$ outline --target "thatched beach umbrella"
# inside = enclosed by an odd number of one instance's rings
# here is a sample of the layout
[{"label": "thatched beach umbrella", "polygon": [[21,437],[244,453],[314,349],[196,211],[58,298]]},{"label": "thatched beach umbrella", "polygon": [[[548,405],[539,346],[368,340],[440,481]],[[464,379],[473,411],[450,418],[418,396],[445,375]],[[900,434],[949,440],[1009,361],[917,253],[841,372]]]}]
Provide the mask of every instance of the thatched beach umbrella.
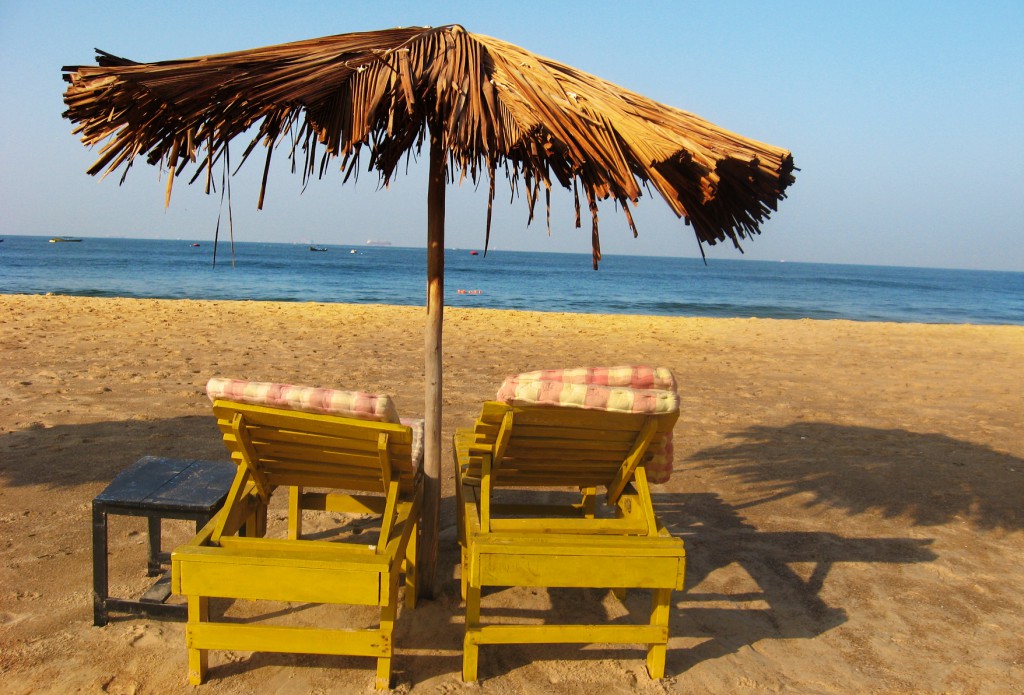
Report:
[{"label": "thatched beach umbrella", "polygon": [[283,141],[301,166],[303,179],[322,176],[336,157],[346,180],[362,167],[376,171],[384,184],[389,183],[403,158],[430,142],[427,226],[426,438],[422,581],[425,593],[433,594],[440,498],[441,351],[445,185],[456,176],[490,180],[486,235],[489,242],[491,207],[499,168],[516,188],[521,180],[531,216],[542,192],[550,229],[550,191],[554,182],[574,191],[575,223],[579,226],[581,191],[591,214],[594,268],[601,257],[598,233],[598,201],[610,198],[618,203],[634,236],[637,232],[628,208],[641,197],[641,185],[654,189],[693,230],[699,242],[739,241],[757,232],[793,180],[794,163],[788,151],[737,136],[694,115],[653,101],[588,74],[493,38],[472,34],[454,25],[437,28],[404,28],[340,35],[226,54],[152,63],[137,63],[98,51],[97,66],[65,66],[67,116],[86,145],[103,144],[89,174],[128,169],[137,156],[167,168],[167,202],[174,179],[191,169],[191,181],[202,178],[210,191],[215,164],[228,166],[229,141],[253,128],[244,156],[263,143],[266,153],[260,208],[275,145]]}]

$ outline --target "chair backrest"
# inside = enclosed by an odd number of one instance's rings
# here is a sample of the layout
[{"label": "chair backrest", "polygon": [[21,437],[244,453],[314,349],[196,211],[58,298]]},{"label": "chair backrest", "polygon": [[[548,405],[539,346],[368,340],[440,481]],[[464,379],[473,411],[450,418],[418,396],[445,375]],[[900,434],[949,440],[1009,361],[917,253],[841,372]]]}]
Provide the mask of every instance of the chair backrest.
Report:
[{"label": "chair backrest", "polygon": [[254,481],[266,496],[279,485],[332,488],[387,493],[388,484],[396,479],[402,489],[412,489],[418,470],[413,461],[413,430],[405,425],[235,402],[217,399],[213,406],[219,428],[233,460],[248,467]]},{"label": "chair backrest", "polygon": [[415,436],[411,427],[401,424],[393,399],[383,394],[309,387],[269,382],[255,382],[212,377],[206,386],[226,445],[236,463],[245,463],[262,496],[266,498],[277,485],[289,485],[386,492],[388,482],[395,479],[407,490],[418,471],[422,439]]},{"label": "chair backrest", "polygon": [[[508,377],[498,391],[497,400],[515,406],[550,406],[569,411],[610,412],[620,415],[672,415],[670,424],[666,427],[663,422],[657,426],[654,440],[646,449],[641,461],[650,482],[665,483],[672,473],[672,428],[678,416],[679,402],[675,377],[668,368],[642,365],[627,365],[608,368],[596,367],[534,371]],[[638,418],[591,416],[595,428],[623,432],[636,425]]]},{"label": "chair backrest", "polygon": [[[513,405],[497,402],[487,402],[483,406],[475,431],[482,441],[494,444],[491,485],[497,487],[539,486],[566,487],[608,487],[610,502],[615,500],[632,477],[636,468],[649,456],[652,443],[670,433],[678,417],[678,410],[660,413],[637,413],[583,409],[545,405]],[[481,476],[481,458],[471,457],[466,477],[472,479]]]}]

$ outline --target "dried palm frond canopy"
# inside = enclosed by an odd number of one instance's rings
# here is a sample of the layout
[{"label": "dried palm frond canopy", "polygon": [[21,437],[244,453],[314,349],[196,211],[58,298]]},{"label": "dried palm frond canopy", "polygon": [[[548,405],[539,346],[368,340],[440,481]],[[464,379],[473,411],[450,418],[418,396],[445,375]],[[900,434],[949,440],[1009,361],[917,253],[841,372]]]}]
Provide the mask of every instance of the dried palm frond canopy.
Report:
[{"label": "dried palm frond canopy", "polygon": [[98,65],[65,67],[67,117],[86,145],[104,144],[89,174],[128,169],[138,155],[169,169],[167,199],[174,178],[194,167],[191,182],[205,175],[208,191],[216,162],[227,159],[229,141],[255,126],[255,134],[243,153],[246,158],[261,143],[267,148],[263,190],[275,145],[285,141],[306,179],[324,174],[332,158],[340,157],[345,179],[358,173],[364,153],[366,170],[376,170],[387,185],[404,157],[432,136],[448,156],[447,173],[476,181],[485,172],[490,178],[487,239],[497,170],[502,168],[516,191],[521,180],[531,219],[541,192],[545,195],[550,231],[550,192],[553,181],[575,192],[575,224],[580,225],[580,191],[591,211],[594,264],[600,259],[597,201],[610,198],[619,203],[635,236],[636,232],[628,204],[638,202],[643,184],[657,190],[676,214],[692,225],[699,241],[711,244],[728,239],[735,243],[757,232],[795,178],[790,152],[730,133],[694,115],[661,104],[583,72],[490,37],[472,34],[455,25],[437,28],[402,28],[334,36],[232,53],[153,63],[137,63],[98,51]]}]

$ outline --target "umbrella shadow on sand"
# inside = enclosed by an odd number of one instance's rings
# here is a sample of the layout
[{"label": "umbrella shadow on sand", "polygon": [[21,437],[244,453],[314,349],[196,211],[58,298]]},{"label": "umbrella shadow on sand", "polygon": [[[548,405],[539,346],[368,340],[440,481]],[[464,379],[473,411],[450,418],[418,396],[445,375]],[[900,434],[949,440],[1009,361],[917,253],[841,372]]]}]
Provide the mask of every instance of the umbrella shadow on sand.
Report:
[{"label": "umbrella shadow on sand", "polygon": [[1019,501],[1024,498],[1024,459],[940,434],[810,422],[777,427],[754,426],[730,435],[731,443],[693,453],[685,470],[709,469],[738,479],[752,493],[761,497],[754,504],[795,496],[810,497],[807,506],[827,505],[852,515],[875,512],[887,518],[906,518],[919,527],[965,520],[977,529],[1020,530],[1024,525],[1024,514]]},{"label": "umbrella shadow on sand", "polygon": [[145,454],[187,458],[225,460],[226,456],[215,421],[206,415],[171,418],[108,421],[47,427],[37,426],[0,435],[0,485],[11,488],[40,485],[55,489],[95,483],[107,484],[118,474]]}]

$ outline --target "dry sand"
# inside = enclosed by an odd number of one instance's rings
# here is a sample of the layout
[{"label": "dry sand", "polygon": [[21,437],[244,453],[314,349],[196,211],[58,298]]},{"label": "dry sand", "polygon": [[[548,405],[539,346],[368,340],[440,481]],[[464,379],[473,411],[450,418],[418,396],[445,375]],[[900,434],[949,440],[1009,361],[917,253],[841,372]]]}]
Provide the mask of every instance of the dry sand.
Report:
[{"label": "dry sand", "polygon": [[[536,368],[641,362],[671,367],[680,382],[683,409],[676,431],[677,474],[654,492],[659,513],[689,547],[687,591],[676,594],[666,680],[650,682],[638,648],[604,645],[504,646],[481,650],[481,686],[464,686],[460,679],[461,614],[448,447],[445,443],[439,597],[399,616],[394,678],[398,692],[574,693],[745,692],[1021,692],[1024,688],[1024,512],[1024,328],[800,321],[601,316],[448,309],[445,321],[445,436],[470,421],[507,374]],[[91,622],[90,502],[118,472],[143,455],[224,458],[203,387],[211,375],[383,391],[395,396],[403,416],[422,416],[423,309],[402,307],[0,296],[0,690],[7,693],[60,692],[164,693],[188,690],[182,623],[123,616],[98,629]],[[213,652],[207,693],[370,692],[373,666],[368,659]],[[602,592],[503,591],[491,595],[492,606],[526,609],[557,604],[565,615],[642,615],[647,597],[633,594],[623,606]],[[112,594],[130,594],[144,587],[144,521],[111,517]],[[188,526],[170,524],[172,535],[187,538]]]}]

